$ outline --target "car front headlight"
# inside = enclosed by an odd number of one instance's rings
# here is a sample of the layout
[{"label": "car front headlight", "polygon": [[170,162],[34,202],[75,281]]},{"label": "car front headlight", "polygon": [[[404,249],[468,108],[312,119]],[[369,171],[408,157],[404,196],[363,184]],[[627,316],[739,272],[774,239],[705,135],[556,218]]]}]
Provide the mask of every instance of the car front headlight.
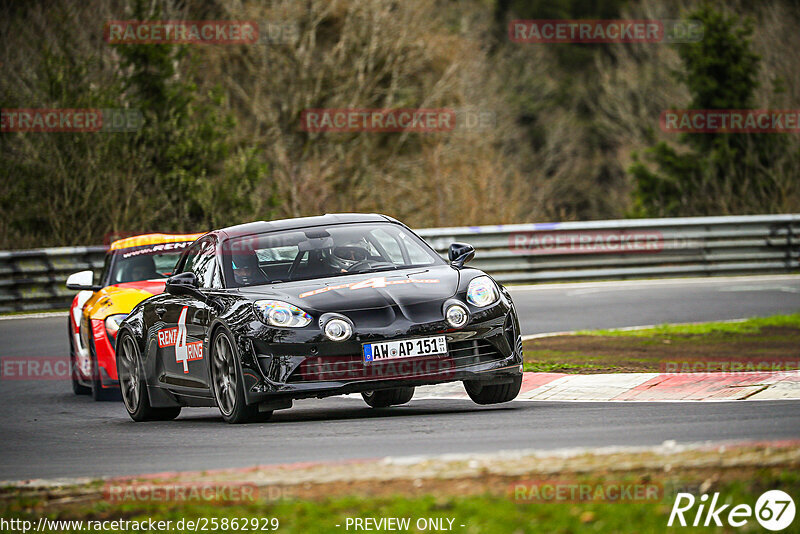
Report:
[{"label": "car front headlight", "polygon": [[285,302],[274,300],[261,300],[254,302],[254,310],[261,321],[270,326],[300,328],[308,325],[312,319],[310,315],[301,309],[295,306]]},{"label": "car front headlight", "polygon": [[469,283],[467,294],[467,301],[471,304],[477,307],[486,307],[498,301],[499,297],[499,293],[495,284],[492,279],[487,276],[478,276]]},{"label": "car front headlight", "polygon": [[108,336],[110,340],[115,341],[121,323],[127,316],[127,314],[116,314],[109,316],[105,319],[105,328]]}]

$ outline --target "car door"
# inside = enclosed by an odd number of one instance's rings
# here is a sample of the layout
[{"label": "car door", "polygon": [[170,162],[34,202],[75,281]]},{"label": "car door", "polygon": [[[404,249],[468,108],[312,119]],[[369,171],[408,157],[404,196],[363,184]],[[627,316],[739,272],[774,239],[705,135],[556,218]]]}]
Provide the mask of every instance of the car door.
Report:
[{"label": "car door", "polygon": [[[206,397],[210,395],[209,388],[210,383],[204,342],[213,309],[197,296],[189,295],[173,296],[167,303],[159,304],[163,317],[164,327],[157,332],[159,356],[164,370],[164,380],[168,388],[176,394]],[[179,268],[179,272],[193,272],[197,278],[200,292],[206,293],[218,283],[219,277],[214,274],[218,268],[216,258],[216,243],[212,236],[193,245]]]}]

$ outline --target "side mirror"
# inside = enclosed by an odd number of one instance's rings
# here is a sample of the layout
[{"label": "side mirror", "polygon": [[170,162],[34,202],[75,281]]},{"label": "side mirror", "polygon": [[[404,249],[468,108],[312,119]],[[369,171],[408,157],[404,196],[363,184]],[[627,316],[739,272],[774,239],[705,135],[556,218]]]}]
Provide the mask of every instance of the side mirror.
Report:
[{"label": "side mirror", "polygon": [[80,291],[84,290],[95,291],[101,289],[102,286],[93,284],[94,273],[90,270],[86,270],[71,274],[66,281],[66,287],[71,290],[75,290]]},{"label": "side mirror", "polygon": [[204,303],[214,306],[221,312],[220,303],[215,299],[203,293],[199,288],[199,283],[196,276],[193,272],[184,272],[172,276],[167,280],[165,290],[167,293],[178,296],[181,295],[192,297]]},{"label": "side mirror", "polygon": [[448,253],[448,257],[452,265],[457,268],[461,268],[466,263],[474,258],[475,254],[475,250],[473,246],[469,244],[456,242],[450,245]]},{"label": "side mirror", "polygon": [[185,272],[169,277],[166,283],[166,292],[175,295],[186,295],[197,296],[200,294],[199,289],[199,284],[195,274],[192,272]]}]

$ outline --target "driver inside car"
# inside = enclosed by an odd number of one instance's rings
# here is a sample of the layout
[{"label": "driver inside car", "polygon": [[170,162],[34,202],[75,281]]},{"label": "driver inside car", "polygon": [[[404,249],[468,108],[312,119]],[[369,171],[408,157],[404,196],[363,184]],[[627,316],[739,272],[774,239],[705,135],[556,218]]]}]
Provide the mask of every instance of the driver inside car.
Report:
[{"label": "driver inside car", "polygon": [[267,278],[259,267],[257,255],[254,252],[250,254],[238,254],[232,258],[231,264],[235,281],[239,284],[247,285],[267,283]]},{"label": "driver inside car", "polygon": [[330,262],[334,268],[340,269],[340,272],[347,272],[356,265],[369,259],[369,253],[367,249],[363,247],[361,242],[355,242],[345,245],[332,247],[329,252]]},{"label": "driver inside car", "polygon": [[355,265],[368,258],[367,250],[359,246],[337,246],[331,236],[327,232],[316,234],[306,235],[307,239],[298,246],[298,255],[290,272],[290,279],[304,278],[316,276],[327,276],[342,273],[346,273]]},{"label": "driver inside car", "polygon": [[155,279],[163,277],[157,272],[153,258],[150,256],[139,256],[127,260],[127,264],[121,281],[128,282]]}]

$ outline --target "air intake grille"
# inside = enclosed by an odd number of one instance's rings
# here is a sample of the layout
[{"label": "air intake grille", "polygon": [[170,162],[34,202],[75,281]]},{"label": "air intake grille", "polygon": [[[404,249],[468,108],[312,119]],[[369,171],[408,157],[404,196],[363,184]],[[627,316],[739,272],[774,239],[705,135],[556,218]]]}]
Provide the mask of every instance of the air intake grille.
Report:
[{"label": "air intake grille", "polygon": [[398,359],[364,365],[362,355],[353,355],[330,357],[307,357],[290,376],[287,382],[316,381],[346,381],[391,379],[424,378],[428,379],[445,378],[455,371],[473,365],[503,359],[503,355],[489,342],[481,340],[450,342],[448,355],[417,358]]}]

